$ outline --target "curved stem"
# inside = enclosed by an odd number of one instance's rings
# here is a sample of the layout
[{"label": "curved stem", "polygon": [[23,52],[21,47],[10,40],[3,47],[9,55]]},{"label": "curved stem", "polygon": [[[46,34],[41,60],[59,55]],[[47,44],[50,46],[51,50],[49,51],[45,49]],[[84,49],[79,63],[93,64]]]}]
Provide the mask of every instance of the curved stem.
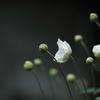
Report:
[{"label": "curved stem", "polygon": [[[75,82],[74,84],[79,92],[80,92],[80,90],[78,84]],[[81,97],[83,95],[79,96],[82,98],[80,99],[83,100],[84,100],[83,97]]]},{"label": "curved stem", "polygon": [[[94,96],[96,94],[95,89],[96,91],[96,86],[95,82],[94,71],[93,67],[91,67],[91,73],[92,79],[94,90]],[[83,42],[85,41],[81,41],[81,44],[85,50],[88,56],[90,56],[90,54],[88,49],[85,43]]]},{"label": "curved stem", "polygon": [[71,55],[71,58],[73,62],[74,66],[76,70],[79,75],[80,78],[85,90],[86,94],[86,95],[88,99],[89,100],[88,94],[84,83],[79,70],[73,57]]},{"label": "curved stem", "polygon": [[100,25],[98,21],[96,23],[100,28]]},{"label": "curved stem", "polygon": [[75,82],[74,84],[79,92],[80,92],[80,90],[78,84]]},{"label": "curved stem", "polygon": [[94,89],[94,91],[93,94],[96,95],[96,91],[95,90],[96,90],[96,86],[95,81],[94,70],[92,66],[91,68],[92,78]]},{"label": "curved stem", "polygon": [[88,56],[90,56],[89,50],[88,49],[84,42],[85,41],[81,41],[81,44],[85,50]]},{"label": "curved stem", "polygon": [[64,85],[63,84],[62,80],[61,82],[61,77],[59,76],[54,77],[54,79],[62,86],[65,91],[65,95],[67,100],[67,94],[66,96],[67,92],[67,91]]},{"label": "curved stem", "polygon": [[92,66],[93,65],[95,69],[96,67],[96,69],[100,75],[100,70],[93,62]]},{"label": "curved stem", "polygon": [[50,78],[47,72],[48,71],[46,71],[44,66],[41,66],[42,69],[46,75],[48,79],[50,88],[53,98],[53,100],[56,100],[54,93],[54,92],[51,81],[50,82]]},{"label": "curved stem", "polygon": [[35,71],[33,69],[32,71],[34,74],[36,78],[40,89],[42,94],[43,94],[43,95],[45,99],[46,100],[47,100],[47,99],[41,87],[38,77]]},{"label": "curved stem", "polygon": [[73,97],[70,89],[68,83],[64,74],[61,68],[60,67],[60,66],[57,61],[52,54],[48,51],[47,52],[55,61],[63,77],[65,81],[70,94],[72,100],[73,100]]}]

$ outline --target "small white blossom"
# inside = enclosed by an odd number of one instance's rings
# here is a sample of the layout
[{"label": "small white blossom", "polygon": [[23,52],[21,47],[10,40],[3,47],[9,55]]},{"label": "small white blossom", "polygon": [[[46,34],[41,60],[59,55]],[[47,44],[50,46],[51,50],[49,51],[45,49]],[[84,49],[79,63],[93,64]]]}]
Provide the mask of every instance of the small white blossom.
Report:
[{"label": "small white blossom", "polygon": [[94,55],[97,59],[100,59],[100,44],[98,45],[96,45],[94,46],[92,51]]},{"label": "small white blossom", "polygon": [[69,44],[65,41],[64,42],[62,41],[58,38],[57,44],[58,46],[58,50],[56,54],[55,55],[55,59],[56,59],[58,63],[63,63],[67,61],[72,53],[72,50]]}]

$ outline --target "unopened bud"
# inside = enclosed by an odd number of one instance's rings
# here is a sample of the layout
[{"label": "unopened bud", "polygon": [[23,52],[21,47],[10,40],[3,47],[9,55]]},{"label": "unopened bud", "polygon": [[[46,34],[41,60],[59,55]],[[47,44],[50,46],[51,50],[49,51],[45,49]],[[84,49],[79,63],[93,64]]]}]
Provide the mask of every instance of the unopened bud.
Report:
[{"label": "unopened bud", "polygon": [[67,75],[66,78],[68,82],[73,83],[76,81],[76,76],[73,74],[71,73]]},{"label": "unopened bud", "polygon": [[35,58],[37,59],[33,59],[35,60],[33,61],[35,65],[35,66],[40,67],[42,64],[42,60],[38,58]]},{"label": "unopened bud", "polygon": [[91,13],[89,17],[91,22],[96,22],[98,19],[98,15],[95,13]]},{"label": "unopened bud", "polygon": [[45,44],[41,44],[39,47],[39,51],[42,53],[46,53],[48,49],[48,46]]},{"label": "unopened bud", "polygon": [[86,60],[86,63],[89,65],[93,64],[94,60],[92,57],[88,57]]},{"label": "unopened bud", "polygon": [[49,75],[53,77],[57,76],[58,74],[58,70],[55,68],[51,68],[49,71]]},{"label": "unopened bud", "polygon": [[33,63],[30,61],[25,61],[24,66],[24,68],[28,71],[32,70],[33,68]]},{"label": "unopened bud", "polygon": [[83,40],[83,36],[81,35],[75,35],[74,38],[75,42],[81,42]]}]

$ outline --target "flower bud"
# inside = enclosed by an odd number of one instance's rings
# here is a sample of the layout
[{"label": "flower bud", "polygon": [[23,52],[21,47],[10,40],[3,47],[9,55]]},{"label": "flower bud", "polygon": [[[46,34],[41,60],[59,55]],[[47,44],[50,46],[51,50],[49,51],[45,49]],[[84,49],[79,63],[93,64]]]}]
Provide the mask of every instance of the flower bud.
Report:
[{"label": "flower bud", "polygon": [[42,53],[46,53],[48,49],[48,46],[45,44],[41,44],[39,47],[39,51]]},{"label": "flower bud", "polygon": [[75,42],[81,42],[83,40],[83,36],[81,35],[75,35],[74,38]]},{"label": "flower bud", "polygon": [[67,75],[66,78],[68,82],[73,83],[76,81],[76,76],[73,74],[71,73]]},{"label": "flower bud", "polygon": [[32,70],[33,68],[33,63],[30,61],[25,61],[24,66],[24,68],[28,71]]},{"label": "flower bud", "polygon": [[95,13],[91,13],[89,17],[90,17],[90,21],[92,22],[96,22],[98,19],[98,15]]},{"label": "flower bud", "polygon": [[58,70],[54,68],[51,68],[49,71],[49,75],[53,77],[57,76],[58,74]]},{"label": "flower bud", "polygon": [[86,64],[91,65],[93,64],[94,60],[92,57],[88,57],[86,60]]},{"label": "flower bud", "polygon": [[35,60],[33,61],[35,65],[35,66],[40,67],[42,64],[42,60],[38,58],[35,58],[37,59],[33,59]]}]

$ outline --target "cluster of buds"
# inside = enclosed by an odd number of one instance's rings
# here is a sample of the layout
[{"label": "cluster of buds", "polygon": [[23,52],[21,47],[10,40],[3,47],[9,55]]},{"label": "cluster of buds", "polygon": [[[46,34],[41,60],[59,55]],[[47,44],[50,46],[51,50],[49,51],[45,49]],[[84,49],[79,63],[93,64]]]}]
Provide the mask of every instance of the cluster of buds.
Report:
[{"label": "cluster of buds", "polygon": [[[73,61],[73,58],[71,55],[72,55],[72,51],[71,47],[66,41],[62,41],[62,40],[58,38],[57,43],[58,47],[58,51],[56,53],[54,57],[48,50],[48,45],[46,44],[40,44],[39,47],[39,51],[42,53],[46,53],[46,52],[50,54],[53,58],[54,60],[57,64],[60,63],[64,63],[68,61],[70,57],[71,58],[72,58]],[[24,66],[25,70],[29,71],[33,69],[34,65],[38,67],[42,66],[43,63],[41,59],[35,58],[37,59],[34,59],[33,63],[30,61],[25,61]],[[92,50],[92,54],[93,53],[95,58],[100,59],[100,44],[98,45],[94,45]],[[68,75],[67,74],[65,78],[64,76],[65,80],[66,80],[70,83],[75,83],[76,79],[76,76],[74,74],[70,73]],[[75,35],[74,38],[75,42],[81,43],[86,50],[87,53],[87,49],[83,41],[83,36],[79,34],[77,35]],[[100,26],[98,22],[98,15],[95,13],[91,13],[89,17],[90,21],[97,24],[99,26]],[[57,77],[59,73],[57,69],[55,68],[51,68],[49,71],[49,75],[52,77]],[[87,57],[86,62],[86,64],[91,65],[95,64],[94,63],[94,59],[91,57]],[[85,89],[84,82],[82,80],[80,73],[79,75]],[[61,73],[63,74],[61,75],[64,75],[62,71],[61,70],[60,68]],[[79,72],[78,69],[79,68],[76,68],[78,72]],[[98,71],[100,71],[98,68],[97,67]],[[72,62],[74,62],[75,65],[75,61]],[[86,89],[85,90],[86,92]]]}]

